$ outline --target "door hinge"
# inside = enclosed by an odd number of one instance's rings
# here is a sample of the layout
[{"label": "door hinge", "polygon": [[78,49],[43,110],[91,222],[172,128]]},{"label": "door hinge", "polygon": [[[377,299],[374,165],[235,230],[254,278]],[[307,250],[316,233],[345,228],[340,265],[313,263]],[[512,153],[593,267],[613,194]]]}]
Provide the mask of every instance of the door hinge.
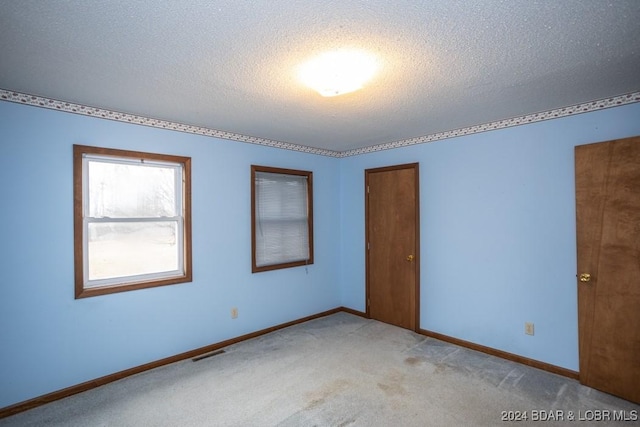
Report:
[{"label": "door hinge", "polygon": [[370,188],[368,184],[367,187],[367,195],[370,191]]},{"label": "door hinge", "polygon": [[371,249],[370,248],[370,244],[371,243],[367,242],[367,250]]}]

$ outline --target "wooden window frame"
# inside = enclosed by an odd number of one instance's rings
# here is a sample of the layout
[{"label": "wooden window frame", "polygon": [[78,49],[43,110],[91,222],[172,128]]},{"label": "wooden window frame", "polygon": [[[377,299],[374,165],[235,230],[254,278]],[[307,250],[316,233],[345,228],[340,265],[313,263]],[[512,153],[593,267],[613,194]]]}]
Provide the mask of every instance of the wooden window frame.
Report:
[{"label": "wooden window frame", "polygon": [[[191,213],[191,158],[187,157],[116,149],[79,145],[73,145],[74,234],[74,265],[75,295],[76,299],[148,288],[188,282],[192,282],[192,250]],[[145,280],[132,280],[133,276],[125,276],[118,283],[101,286],[85,286],[86,275],[85,266],[85,223],[84,219],[85,205],[83,183],[84,174],[83,169],[83,160],[86,155],[95,155],[105,157],[113,157],[115,162],[118,159],[164,162],[180,164],[182,169],[182,241],[183,249],[182,270],[181,274],[173,275]]]},{"label": "wooden window frame", "polygon": [[[252,273],[309,265],[314,263],[313,217],[313,173],[310,171],[306,171],[265,166],[253,165],[251,167],[251,228],[252,250]],[[308,259],[304,260],[258,266],[256,260],[256,234],[257,230],[256,217],[256,210],[257,206],[255,185],[257,172],[270,173],[288,175],[303,176],[307,178],[307,214],[308,236]]]}]

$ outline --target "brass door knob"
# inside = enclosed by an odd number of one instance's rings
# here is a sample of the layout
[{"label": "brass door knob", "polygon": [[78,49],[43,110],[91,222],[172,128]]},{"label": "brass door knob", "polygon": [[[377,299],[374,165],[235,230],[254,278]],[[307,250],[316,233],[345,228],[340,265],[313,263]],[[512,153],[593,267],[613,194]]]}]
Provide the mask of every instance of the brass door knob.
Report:
[{"label": "brass door knob", "polygon": [[591,279],[591,275],[588,273],[581,273],[579,277],[580,282],[589,282]]},{"label": "brass door knob", "polygon": [[406,261],[412,262],[414,259],[414,255],[408,255],[406,259],[408,260]]}]

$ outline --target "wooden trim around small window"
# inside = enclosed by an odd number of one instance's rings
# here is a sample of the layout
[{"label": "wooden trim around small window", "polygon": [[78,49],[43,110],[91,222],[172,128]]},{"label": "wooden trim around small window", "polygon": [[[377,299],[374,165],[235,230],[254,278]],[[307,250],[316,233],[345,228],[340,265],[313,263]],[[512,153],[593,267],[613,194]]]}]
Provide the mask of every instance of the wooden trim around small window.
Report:
[{"label": "wooden trim around small window", "polygon": [[[191,251],[192,241],[191,210],[191,158],[187,157],[107,148],[78,145],[73,145],[74,233],[74,263],[75,295],[76,299],[161,286],[188,282],[192,282],[192,255]],[[183,168],[183,223],[184,275],[154,280],[134,282],[130,281],[120,284],[100,287],[84,288],[83,235],[83,193],[82,189],[83,169],[83,154],[130,158],[179,163]]]},{"label": "wooden trim around small window", "polygon": [[[310,171],[305,171],[264,166],[252,165],[251,168],[251,235],[252,257],[252,273],[274,270],[299,266],[309,265],[314,263],[313,216],[313,173]],[[302,176],[307,177],[308,224],[309,259],[299,261],[276,264],[261,266],[256,266],[256,217],[255,213],[256,209],[256,197],[255,184],[256,172],[262,172],[278,174]]]}]

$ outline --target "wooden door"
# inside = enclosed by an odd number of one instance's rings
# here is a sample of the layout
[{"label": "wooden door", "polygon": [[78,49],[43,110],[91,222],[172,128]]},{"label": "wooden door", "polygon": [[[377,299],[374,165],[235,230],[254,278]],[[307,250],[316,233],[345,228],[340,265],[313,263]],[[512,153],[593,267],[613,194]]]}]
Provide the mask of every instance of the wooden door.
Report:
[{"label": "wooden door", "polygon": [[577,244],[580,380],[584,384],[640,404],[640,137],[618,140],[575,147],[577,234]]},{"label": "wooden door", "polygon": [[418,163],[412,164],[365,170],[366,196],[366,237],[367,241],[366,262],[367,297],[367,315],[374,319],[415,331],[419,324],[418,296],[419,282],[419,216]]}]

